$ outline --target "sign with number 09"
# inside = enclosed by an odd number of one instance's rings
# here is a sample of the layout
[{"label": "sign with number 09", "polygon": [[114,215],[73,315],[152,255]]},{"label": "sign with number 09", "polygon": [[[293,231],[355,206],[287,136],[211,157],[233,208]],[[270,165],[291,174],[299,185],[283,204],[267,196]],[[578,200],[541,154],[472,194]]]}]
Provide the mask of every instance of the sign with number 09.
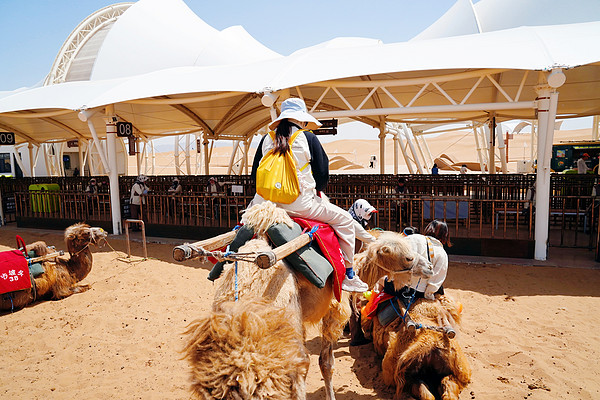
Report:
[{"label": "sign with number 09", "polygon": [[15,143],[15,136],[13,132],[0,132],[0,145],[14,145]]}]

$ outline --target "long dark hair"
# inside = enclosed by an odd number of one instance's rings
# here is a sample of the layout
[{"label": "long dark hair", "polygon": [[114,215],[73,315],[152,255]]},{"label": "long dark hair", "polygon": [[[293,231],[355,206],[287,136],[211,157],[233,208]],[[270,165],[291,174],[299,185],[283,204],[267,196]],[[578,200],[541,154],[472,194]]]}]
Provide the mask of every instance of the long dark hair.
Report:
[{"label": "long dark hair", "polygon": [[451,247],[452,245],[450,238],[448,226],[445,222],[437,220],[432,220],[427,226],[422,234],[424,235],[433,237],[437,239],[444,245]]},{"label": "long dark hair", "polygon": [[297,124],[293,123],[287,119],[282,119],[276,129],[275,134],[275,140],[273,152],[275,154],[279,154],[284,155],[289,149],[289,139],[291,134],[291,130],[292,126],[302,129]]}]

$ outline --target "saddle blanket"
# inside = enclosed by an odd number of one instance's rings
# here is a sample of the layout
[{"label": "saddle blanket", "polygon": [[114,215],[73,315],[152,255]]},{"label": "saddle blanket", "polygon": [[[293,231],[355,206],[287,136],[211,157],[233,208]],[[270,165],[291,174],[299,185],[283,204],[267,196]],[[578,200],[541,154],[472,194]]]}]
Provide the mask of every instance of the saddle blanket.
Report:
[{"label": "saddle blanket", "polygon": [[334,268],[334,277],[333,281],[334,285],[334,295],[339,302],[341,298],[341,285],[344,279],[346,271],[343,255],[340,248],[338,239],[333,229],[330,225],[316,221],[302,218],[294,218],[292,219],[303,228],[310,230],[317,224],[318,228],[314,235],[314,240],[316,240],[323,255]]},{"label": "saddle blanket", "polygon": [[31,288],[31,280],[27,261],[22,252],[17,250],[0,252],[0,294]]}]

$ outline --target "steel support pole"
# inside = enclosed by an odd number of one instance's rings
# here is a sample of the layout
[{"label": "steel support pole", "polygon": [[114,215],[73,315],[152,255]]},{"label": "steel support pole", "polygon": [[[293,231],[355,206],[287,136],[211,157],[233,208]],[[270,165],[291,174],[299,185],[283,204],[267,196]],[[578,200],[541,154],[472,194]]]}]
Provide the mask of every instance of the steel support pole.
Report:
[{"label": "steel support pole", "polygon": [[116,132],[117,134],[116,122],[113,122],[114,110],[114,105],[110,105],[106,107],[106,116],[109,117],[106,124],[106,129],[107,153],[109,170],[108,170],[110,193],[111,212],[113,229],[113,234],[118,235],[122,234],[122,229],[120,200],[119,183],[116,144]]},{"label": "steel support pole", "polygon": [[394,153],[394,175],[398,175],[398,171],[399,153],[399,148],[398,133],[395,133],[393,137],[394,149],[393,147]]},{"label": "steel support pole", "polygon": [[385,174],[385,140],[386,136],[385,129],[385,124],[383,123],[384,124],[380,124],[380,132],[378,138],[379,136],[380,144],[380,174]]},{"label": "steel support pole", "polygon": [[546,260],[548,251],[549,218],[550,206],[550,167],[551,149],[553,141],[554,127],[558,101],[558,92],[551,92],[550,88],[544,87],[538,91],[539,102],[538,117],[538,145],[537,158],[538,156],[536,183],[536,190],[535,239],[535,249],[534,258],[537,260]]},{"label": "steel support pole", "polygon": [[488,141],[489,139],[488,146],[488,161],[489,159],[488,166],[488,174],[496,174],[495,157],[495,148],[496,128],[495,117],[492,117],[489,122],[489,132]]}]

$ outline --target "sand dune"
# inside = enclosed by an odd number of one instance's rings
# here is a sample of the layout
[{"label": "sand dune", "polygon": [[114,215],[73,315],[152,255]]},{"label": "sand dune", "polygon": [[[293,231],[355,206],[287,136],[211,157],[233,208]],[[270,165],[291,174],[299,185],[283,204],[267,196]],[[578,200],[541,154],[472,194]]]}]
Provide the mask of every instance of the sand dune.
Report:
[{"label": "sand dune", "polygon": [[[322,144],[332,162],[330,166],[331,173],[379,173],[379,164],[374,168],[368,168],[370,157],[374,154],[380,163],[379,146],[379,140],[362,139],[356,140],[346,140],[342,139]],[[454,165],[469,164],[474,171],[479,164],[474,136],[471,131],[458,131],[445,133],[437,136],[427,135],[426,139],[433,160],[443,154],[454,160]],[[515,134],[508,146],[508,170],[513,173],[517,172],[517,161],[531,159],[531,134]],[[226,174],[232,150],[231,146],[214,147],[210,169],[213,174]],[[155,175],[175,175],[176,171],[171,152],[157,153]],[[555,145],[565,140],[589,140],[591,136],[591,129],[578,129],[580,130],[556,131],[554,138]],[[387,139],[385,146],[386,150],[385,159],[385,173],[394,173],[394,147],[392,139]],[[198,171],[204,174],[203,160],[199,157],[197,161],[194,154],[191,161],[191,171],[193,175]],[[401,152],[399,152],[399,173],[409,173]],[[137,174],[136,162],[134,157],[129,158],[129,175]],[[430,163],[425,163],[424,168],[426,173],[431,169]],[[345,161],[338,163],[337,157],[342,157]],[[254,152],[252,149],[249,163],[251,163]],[[445,173],[458,173],[449,169]],[[500,167],[500,161],[497,159],[497,166]],[[533,158],[538,158],[534,153]]]}]

